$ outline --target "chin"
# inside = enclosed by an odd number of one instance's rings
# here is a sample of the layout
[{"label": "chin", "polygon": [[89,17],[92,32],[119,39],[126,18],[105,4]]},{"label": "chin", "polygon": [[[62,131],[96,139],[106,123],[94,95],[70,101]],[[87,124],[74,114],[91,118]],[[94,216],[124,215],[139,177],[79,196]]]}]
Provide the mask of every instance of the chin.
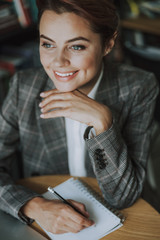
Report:
[{"label": "chin", "polygon": [[61,92],[71,92],[75,90],[76,90],[76,88],[66,87],[59,87],[55,85],[57,89]]}]

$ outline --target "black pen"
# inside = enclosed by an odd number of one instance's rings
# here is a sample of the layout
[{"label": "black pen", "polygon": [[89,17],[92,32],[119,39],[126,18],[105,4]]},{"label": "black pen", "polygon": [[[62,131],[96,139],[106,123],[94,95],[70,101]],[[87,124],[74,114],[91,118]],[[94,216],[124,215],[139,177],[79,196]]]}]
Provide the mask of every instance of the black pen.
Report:
[{"label": "black pen", "polygon": [[52,188],[50,187],[48,187],[48,191],[53,194],[54,194],[61,200],[66,204],[73,208],[75,211],[79,213],[85,217],[87,217],[81,212],[73,205],[65,199]]}]

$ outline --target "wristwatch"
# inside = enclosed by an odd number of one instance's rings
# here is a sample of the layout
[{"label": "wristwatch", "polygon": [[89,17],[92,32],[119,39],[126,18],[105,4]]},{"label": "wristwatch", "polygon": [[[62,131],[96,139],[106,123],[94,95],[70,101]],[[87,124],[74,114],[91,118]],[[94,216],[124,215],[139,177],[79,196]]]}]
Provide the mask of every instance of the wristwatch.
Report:
[{"label": "wristwatch", "polygon": [[28,217],[21,212],[21,211],[20,209],[18,215],[22,221],[29,225],[33,223],[34,221],[35,220]]}]

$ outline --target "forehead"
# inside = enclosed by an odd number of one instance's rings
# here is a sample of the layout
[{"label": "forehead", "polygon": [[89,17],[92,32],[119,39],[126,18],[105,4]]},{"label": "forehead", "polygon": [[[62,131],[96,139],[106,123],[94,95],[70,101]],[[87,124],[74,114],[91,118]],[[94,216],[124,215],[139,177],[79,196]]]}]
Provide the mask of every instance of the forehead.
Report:
[{"label": "forehead", "polygon": [[43,14],[40,21],[40,27],[39,25],[40,34],[43,34],[52,37],[62,37],[64,38],[82,36],[90,38],[99,37],[98,34],[94,33],[91,29],[89,22],[85,19],[73,13],[66,12],[61,14],[58,14],[53,11],[47,10],[43,13]]}]

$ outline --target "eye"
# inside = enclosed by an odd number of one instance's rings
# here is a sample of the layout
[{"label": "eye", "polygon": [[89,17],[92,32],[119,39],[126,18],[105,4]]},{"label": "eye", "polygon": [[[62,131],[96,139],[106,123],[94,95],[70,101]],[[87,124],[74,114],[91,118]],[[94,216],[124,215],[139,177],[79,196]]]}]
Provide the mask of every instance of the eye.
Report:
[{"label": "eye", "polygon": [[74,45],[70,48],[73,49],[75,51],[81,51],[86,49],[87,48],[83,45]]},{"label": "eye", "polygon": [[43,43],[41,46],[47,49],[54,48],[55,46],[51,44],[47,43]]}]

